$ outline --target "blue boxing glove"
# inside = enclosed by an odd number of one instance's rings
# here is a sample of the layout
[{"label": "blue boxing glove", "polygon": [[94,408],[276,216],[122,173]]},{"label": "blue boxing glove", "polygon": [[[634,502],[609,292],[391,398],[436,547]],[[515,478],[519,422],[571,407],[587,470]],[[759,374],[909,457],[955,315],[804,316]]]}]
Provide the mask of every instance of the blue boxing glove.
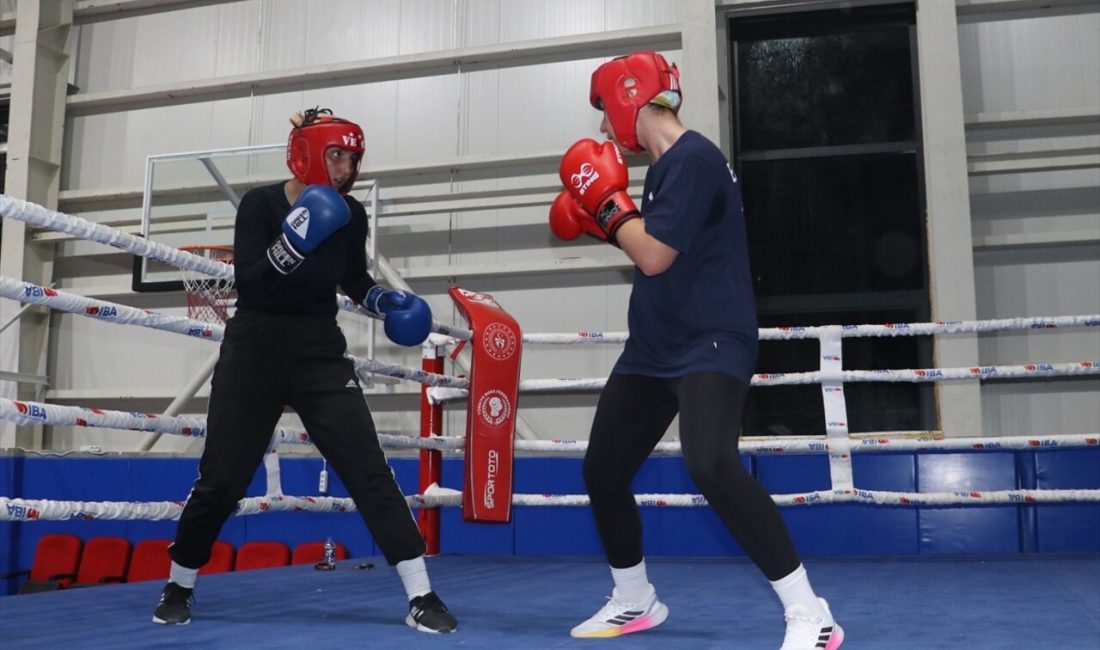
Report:
[{"label": "blue boxing glove", "polygon": [[281,273],[285,275],[293,271],[303,262],[306,255],[315,249],[334,232],[350,222],[350,210],[342,195],[331,187],[320,185],[311,185],[304,190],[295,202],[282,225],[282,234],[268,249],[267,256],[270,263]]},{"label": "blue boxing glove", "polygon": [[368,292],[363,302],[364,307],[370,312],[384,321],[384,329],[388,338],[395,343],[405,346],[416,346],[423,342],[431,331],[432,317],[430,307],[423,299],[409,292],[388,289],[376,284]]}]

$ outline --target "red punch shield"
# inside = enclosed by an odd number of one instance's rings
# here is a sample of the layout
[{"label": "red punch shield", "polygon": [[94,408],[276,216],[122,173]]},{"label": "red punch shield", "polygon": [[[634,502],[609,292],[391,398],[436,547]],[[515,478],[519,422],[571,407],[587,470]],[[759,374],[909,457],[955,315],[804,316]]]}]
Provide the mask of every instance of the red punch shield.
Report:
[{"label": "red punch shield", "polygon": [[517,322],[489,295],[453,287],[448,292],[472,329],[470,381],[467,414],[463,495],[463,519],[469,522],[510,523],[513,486],[513,448],[521,354],[521,331]]}]

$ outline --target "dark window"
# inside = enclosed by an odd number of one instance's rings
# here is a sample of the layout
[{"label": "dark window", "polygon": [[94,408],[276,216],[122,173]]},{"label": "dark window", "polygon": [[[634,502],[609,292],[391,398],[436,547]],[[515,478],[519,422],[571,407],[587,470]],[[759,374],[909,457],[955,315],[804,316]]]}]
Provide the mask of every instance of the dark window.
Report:
[{"label": "dark window", "polygon": [[[933,395],[929,386],[908,383],[853,382],[845,384],[845,400],[849,432],[856,433],[883,431],[910,431],[934,428]],[[825,419],[820,384],[757,388],[752,391],[746,415],[746,432],[750,435],[825,435]],[[842,354],[845,370],[899,369],[928,367],[932,341],[927,337],[863,337],[844,339]],[[833,311],[761,314],[761,327],[776,327],[795,323],[803,325],[859,324],[870,322],[910,322],[923,319],[924,314],[912,309],[888,309],[858,308],[848,312]],[[817,370],[819,363],[820,345],[816,339],[791,341],[761,341],[758,371],[791,373]]]},{"label": "dark window", "polygon": [[[926,321],[930,315],[916,92],[912,5],[883,6],[731,19],[729,25],[733,97],[732,154],[743,184],[754,284],[762,326],[848,324]],[[930,385],[875,383],[847,383],[845,390],[850,432],[934,429],[935,415]],[[746,418],[748,435],[824,434],[825,424],[819,384],[753,390]],[[844,369],[919,368],[931,366],[931,341],[927,337],[844,339]],[[819,345],[815,339],[801,342],[762,342],[757,372],[801,372],[819,368]]]},{"label": "dark window", "polygon": [[738,27],[737,63],[740,70],[738,104],[742,125],[740,147],[746,151],[908,141],[914,139],[913,90],[910,76],[897,74],[910,69],[909,26],[902,25],[835,26],[841,33],[782,36],[824,27],[815,23],[801,29],[796,25],[775,32],[767,23],[754,29],[743,26]]},{"label": "dark window", "polygon": [[919,191],[916,182],[917,162],[914,154],[852,155],[743,162],[741,169],[756,291],[759,297],[808,294],[908,290],[922,290],[925,285],[924,242]]}]

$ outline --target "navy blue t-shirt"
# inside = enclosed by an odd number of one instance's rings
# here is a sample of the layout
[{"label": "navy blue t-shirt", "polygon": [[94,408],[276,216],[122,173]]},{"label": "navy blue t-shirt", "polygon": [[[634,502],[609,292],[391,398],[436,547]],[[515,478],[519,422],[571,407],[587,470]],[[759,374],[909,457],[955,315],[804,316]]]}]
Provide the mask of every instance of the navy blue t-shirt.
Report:
[{"label": "navy blue t-shirt", "polygon": [[652,277],[636,269],[628,312],[629,338],[613,372],[662,377],[676,377],[698,372],[720,372],[749,383],[756,363],[758,328],[752,287],[740,184],[720,149],[696,131],[687,131],[647,170],[641,209],[647,233],[679,252],[669,269]]}]

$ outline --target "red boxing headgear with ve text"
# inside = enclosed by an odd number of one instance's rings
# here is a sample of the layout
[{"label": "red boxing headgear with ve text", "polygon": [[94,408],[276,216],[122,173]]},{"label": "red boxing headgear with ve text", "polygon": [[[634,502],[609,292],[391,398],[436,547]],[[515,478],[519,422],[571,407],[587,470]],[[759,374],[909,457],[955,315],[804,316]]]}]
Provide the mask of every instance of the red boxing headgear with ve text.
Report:
[{"label": "red boxing headgear with ve text", "polygon": [[639,110],[648,103],[655,103],[678,112],[682,97],[677,66],[669,64],[661,54],[650,51],[640,51],[604,63],[593,74],[591,79],[590,102],[594,107],[605,111],[617,141],[632,152],[640,152],[644,149],[637,141],[636,123]]},{"label": "red boxing headgear with ve text", "polygon": [[298,180],[308,185],[318,184],[332,186],[325,160],[325,153],[329,147],[336,147],[359,155],[352,173],[339,190],[341,194],[346,194],[352,187],[358,176],[361,157],[364,151],[364,137],[362,129],[356,123],[340,118],[334,117],[328,109],[309,109],[300,115],[300,124],[296,123],[289,135],[287,149],[287,166]]}]

